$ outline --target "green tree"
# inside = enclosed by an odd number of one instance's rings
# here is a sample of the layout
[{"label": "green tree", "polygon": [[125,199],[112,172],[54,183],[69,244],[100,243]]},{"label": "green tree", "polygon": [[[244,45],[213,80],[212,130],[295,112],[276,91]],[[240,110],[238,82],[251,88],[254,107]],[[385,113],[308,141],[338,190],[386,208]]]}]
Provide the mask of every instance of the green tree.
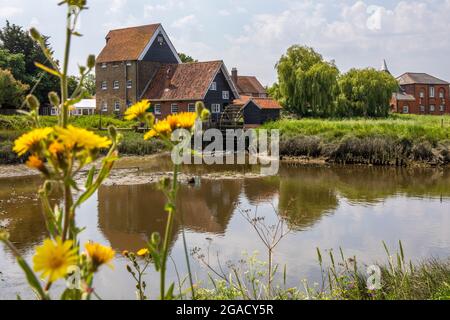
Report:
[{"label": "green tree", "polygon": [[19,79],[23,78],[26,72],[25,65],[25,59],[24,55],[20,53],[18,54],[12,54],[6,49],[0,49],[0,68],[11,71],[11,72],[15,78],[15,79]]},{"label": "green tree", "polygon": [[88,96],[91,97],[95,96],[96,94],[96,81],[95,74],[93,73],[91,73],[85,77],[83,84],[84,89],[85,89]]},{"label": "green tree", "polygon": [[[47,66],[50,66],[45,55],[44,54],[37,43],[31,38],[28,31],[26,31],[21,27],[6,21],[6,24],[2,30],[0,30],[0,49],[6,50],[11,54],[15,55],[20,54],[24,57],[25,68],[24,72],[16,72],[14,69],[13,73],[18,77],[16,79],[23,83],[28,84],[30,88],[34,87],[39,80],[39,82],[33,94],[43,103],[48,102],[47,94],[51,91],[58,91],[59,87],[59,83],[57,78],[42,71],[35,66],[35,61]],[[51,53],[52,50],[48,43],[48,37],[44,37],[44,41]],[[14,66],[10,66],[5,68],[12,70]]]},{"label": "green tree", "polygon": [[338,81],[340,94],[337,100],[337,114],[340,116],[353,117],[351,116],[374,117],[384,117],[388,116],[390,108],[390,101],[392,97],[392,93],[396,91],[398,87],[398,83],[394,77],[387,73],[382,71],[378,71],[372,68],[365,69],[352,69],[348,72],[340,77]]},{"label": "green tree", "polygon": [[182,62],[183,63],[187,63],[198,62],[198,60],[196,60],[190,56],[183,53],[178,53],[179,57]]},{"label": "green tree", "polygon": [[334,64],[324,61],[323,57],[313,49],[305,46],[294,45],[290,47],[277,63],[276,68],[278,73],[280,102],[284,104],[285,108],[301,116],[328,116],[332,115],[334,102],[337,92],[337,78],[340,72]]},{"label": "green tree", "polygon": [[0,69],[0,109],[15,109],[19,108],[22,103],[25,96],[26,92],[29,88],[28,86],[15,79],[11,72],[12,71]]}]

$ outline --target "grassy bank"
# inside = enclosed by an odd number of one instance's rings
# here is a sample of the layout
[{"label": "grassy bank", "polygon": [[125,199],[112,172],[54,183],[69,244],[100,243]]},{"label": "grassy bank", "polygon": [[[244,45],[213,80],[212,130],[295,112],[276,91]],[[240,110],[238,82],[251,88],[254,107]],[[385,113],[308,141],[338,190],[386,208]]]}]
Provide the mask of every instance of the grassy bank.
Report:
[{"label": "grassy bank", "polygon": [[[21,161],[12,150],[14,141],[23,133],[32,126],[28,119],[22,116],[0,116],[0,164],[14,164],[21,163]],[[120,155],[151,155],[163,150],[164,147],[161,142],[155,141],[143,141],[143,133],[137,133],[131,130],[126,130],[122,132],[124,138],[119,148]],[[95,131],[100,134],[107,134],[106,131],[99,131],[99,128],[106,128],[111,125],[121,129],[131,129],[135,124],[135,122],[125,121],[108,116],[96,116],[70,117],[70,124],[87,129]],[[57,117],[41,117],[42,126],[53,126],[57,124]]]},{"label": "grassy bank", "polygon": [[281,133],[281,140],[280,151],[282,156],[289,157],[325,157],[329,162],[346,163],[355,163],[389,165],[406,165],[416,161],[429,164],[444,165],[450,163],[450,116],[437,117],[433,116],[394,115],[387,119],[353,119],[335,120],[313,119],[291,120],[282,120],[264,125],[265,129],[279,129]]}]

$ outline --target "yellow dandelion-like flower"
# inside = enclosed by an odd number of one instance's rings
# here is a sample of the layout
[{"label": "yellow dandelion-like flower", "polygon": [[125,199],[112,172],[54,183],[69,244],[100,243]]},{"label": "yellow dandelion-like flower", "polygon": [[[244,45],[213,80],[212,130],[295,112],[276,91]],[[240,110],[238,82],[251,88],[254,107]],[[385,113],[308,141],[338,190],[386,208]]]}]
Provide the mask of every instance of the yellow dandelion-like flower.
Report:
[{"label": "yellow dandelion-like flower", "polygon": [[167,120],[173,130],[178,129],[184,129],[191,130],[194,125],[197,118],[197,114],[195,113],[183,112],[185,113],[180,113],[175,115],[171,115],[167,117]]},{"label": "yellow dandelion-like flower", "polygon": [[16,152],[20,157],[29,151],[31,151],[37,147],[41,141],[46,139],[53,131],[53,128],[41,128],[35,129],[23,135],[16,140],[13,151]]},{"label": "yellow dandelion-like flower", "polygon": [[57,141],[53,141],[48,148],[48,150],[52,155],[56,157],[59,154],[63,153],[65,149],[64,145]]},{"label": "yellow dandelion-like flower", "polygon": [[153,126],[152,130],[149,131],[144,137],[145,140],[149,140],[152,138],[160,136],[168,136],[171,134],[172,130],[171,126],[167,120],[162,120],[164,121],[160,121]]},{"label": "yellow dandelion-like flower", "polygon": [[89,150],[107,148],[113,143],[106,137],[102,137],[90,131],[80,128],[69,125],[66,129],[59,127],[55,128],[58,138],[65,147],[70,149],[77,148],[83,148]]},{"label": "yellow dandelion-like flower", "polygon": [[36,169],[40,170],[43,169],[44,165],[44,163],[39,157],[35,155],[31,155],[26,163],[27,166],[32,169]]},{"label": "yellow dandelion-like flower", "polygon": [[147,256],[150,252],[147,248],[142,248],[144,249],[139,250],[137,253],[138,256],[143,257]]},{"label": "yellow dandelion-like flower", "polygon": [[135,104],[126,110],[125,115],[125,119],[129,121],[132,120],[136,119],[141,118],[148,112],[150,105],[150,104],[149,100],[143,100]]},{"label": "yellow dandelion-like flower", "polygon": [[73,241],[70,240],[62,242],[61,238],[58,238],[54,241],[49,239],[45,240],[42,246],[36,248],[36,253],[33,258],[34,271],[41,272],[42,278],[46,278],[50,282],[54,282],[60,278],[64,278],[67,274],[67,269],[72,266],[76,265],[78,261],[77,250],[73,246]]},{"label": "yellow dandelion-like flower", "polygon": [[100,244],[96,243],[86,243],[85,246],[86,251],[92,262],[93,262],[94,268],[97,268],[104,264],[108,264],[114,257],[115,256],[115,252],[112,248],[104,246]]}]

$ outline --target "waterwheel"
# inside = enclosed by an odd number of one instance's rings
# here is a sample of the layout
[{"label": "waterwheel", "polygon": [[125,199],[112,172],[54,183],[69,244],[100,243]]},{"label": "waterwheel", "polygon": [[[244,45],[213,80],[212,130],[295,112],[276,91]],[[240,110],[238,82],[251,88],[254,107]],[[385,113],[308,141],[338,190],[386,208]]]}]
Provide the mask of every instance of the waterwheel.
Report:
[{"label": "waterwheel", "polygon": [[230,105],[225,107],[224,111],[220,114],[219,123],[219,129],[221,130],[232,129],[243,129],[244,127],[243,111],[242,106],[234,105]]}]

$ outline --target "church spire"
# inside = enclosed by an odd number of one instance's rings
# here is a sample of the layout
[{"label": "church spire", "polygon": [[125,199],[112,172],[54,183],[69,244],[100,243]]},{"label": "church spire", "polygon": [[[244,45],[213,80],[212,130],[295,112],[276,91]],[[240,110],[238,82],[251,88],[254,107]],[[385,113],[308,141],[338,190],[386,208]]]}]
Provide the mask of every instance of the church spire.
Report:
[{"label": "church spire", "polygon": [[383,63],[381,69],[381,71],[387,72],[387,73],[391,74],[387,66],[386,60],[384,59],[383,58]]}]

